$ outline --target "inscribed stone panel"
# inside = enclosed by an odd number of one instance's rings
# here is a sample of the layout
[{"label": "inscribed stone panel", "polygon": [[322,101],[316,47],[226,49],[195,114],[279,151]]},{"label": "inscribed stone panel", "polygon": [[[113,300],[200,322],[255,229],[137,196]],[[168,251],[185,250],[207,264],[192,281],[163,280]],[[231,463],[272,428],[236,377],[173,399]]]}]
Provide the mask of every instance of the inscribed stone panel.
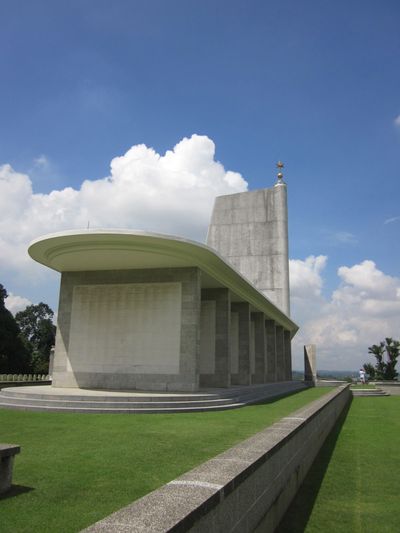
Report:
[{"label": "inscribed stone panel", "polygon": [[74,371],[149,373],[179,374],[181,315],[181,283],[138,283],[136,284],[118,284],[86,285],[75,286],[73,294],[69,356]]}]

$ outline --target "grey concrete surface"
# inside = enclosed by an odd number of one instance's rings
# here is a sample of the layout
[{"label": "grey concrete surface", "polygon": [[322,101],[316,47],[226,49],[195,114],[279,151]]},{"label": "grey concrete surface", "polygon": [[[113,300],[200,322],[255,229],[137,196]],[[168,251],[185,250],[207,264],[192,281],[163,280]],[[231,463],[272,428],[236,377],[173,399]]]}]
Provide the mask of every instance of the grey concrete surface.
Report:
[{"label": "grey concrete surface", "polygon": [[266,336],[266,382],[273,382],[277,381],[277,360],[276,339],[276,335],[275,322],[272,320],[265,320]]},{"label": "grey concrete surface", "polygon": [[311,382],[315,384],[317,380],[316,356],[316,345],[314,344],[304,345],[304,377],[305,381]]},{"label": "grey concrete surface", "polygon": [[110,532],[133,531],[139,533],[159,533],[169,531],[188,531],[202,533],[247,533],[253,531],[268,533],[274,531],[301,484],[318,451],[339,417],[352,399],[348,385],[331,392],[214,458],[202,464],[157,490],[84,530],[88,532],[105,531]]},{"label": "grey concrete surface", "polygon": [[400,395],[400,382],[398,381],[383,381],[378,382],[374,382],[376,386],[383,390],[391,395]]},{"label": "grey concrete surface", "polygon": [[[134,389],[194,391],[198,389],[199,383],[198,367],[200,335],[200,271],[196,268],[168,268],[159,269],[76,272],[63,273],[61,284],[56,345],[53,372],[53,386],[58,387],[79,387],[113,389]],[[149,338],[156,337],[160,339],[160,353],[159,362],[154,364],[153,372],[142,373],[139,366],[135,365],[135,360],[120,359],[111,351],[104,355],[104,360],[102,364],[97,360],[89,360],[82,346],[96,341],[95,334],[91,340],[85,337],[79,345],[79,338],[73,340],[77,347],[81,346],[81,351],[71,356],[71,325],[73,318],[74,290],[76,287],[105,286],[126,286],[127,290],[134,284],[155,284],[160,285],[173,282],[181,286],[180,307],[180,323],[177,327],[178,341],[178,350],[176,354],[176,372],[163,373],[158,367],[163,368],[163,356],[162,344],[168,331],[161,331],[152,323],[143,323]],[[107,334],[114,337],[108,339],[108,344],[119,345],[123,340],[126,344],[126,353],[130,353],[130,347],[127,335],[129,328],[122,331],[119,323],[114,327],[107,328]],[[94,312],[99,313],[104,307],[104,302],[94,302],[87,303]],[[122,297],[120,305],[125,305]]]},{"label": "grey concrete surface", "polygon": [[167,413],[180,413],[223,410],[239,408],[249,404],[279,397],[285,394],[307,388],[302,382],[289,381],[285,382],[226,388],[205,389],[201,392],[190,393],[135,391],[116,391],[69,388],[59,388],[48,386],[5,387],[0,392],[0,408],[24,410],[56,412],[103,413],[138,414]]},{"label": "grey concrete surface", "polygon": [[286,330],[284,330],[284,342],[285,364],[285,380],[289,380],[292,379],[292,358],[291,343],[290,332]]},{"label": "grey concrete surface", "polygon": [[285,349],[284,334],[284,330],[281,326],[275,325],[276,337],[276,377],[277,381],[284,381],[286,374],[286,358]]},{"label": "grey concrete surface", "polygon": [[252,313],[251,316],[254,323],[254,338],[255,360],[255,366],[254,373],[252,376],[252,383],[264,383],[266,375],[266,343],[265,322],[265,318],[263,313]]},{"label": "grey concrete surface", "polygon": [[201,296],[202,300],[210,300],[215,301],[216,305],[215,342],[215,370],[213,374],[204,375],[200,374],[200,387],[229,387],[231,384],[231,369],[230,364],[231,356],[230,351],[231,347],[230,338],[230,311],[231,307],[230,290],[223,288],[221,289],[202,289]]},{"label": "grey concrete surface", "polygon": [[7,492],[11,487],[12,483],[12,479],[14,458],[16,454],[20,453],[20,446],[11,444],[0,443],[0,494]]},{"label": "grey concrete surface", "polygon": [[216,250],[231,262],[235,268],[257,287],[260,291],[288,315],[290,315],[289,284],[288,239],[287,189],[284,184],[277,187],[222,196],[216,198],[207,237],[207,244]]},{"label": "grey concrete surface", "polygon": [[243,302],[235,302],[231,304],[231,311],[238,314],[238,331],[239,335],[238,340],[238,372],[231,375],[231,379],[232,385],[248,385],[251,383],[250,366],[250,307],[248,303]]}]

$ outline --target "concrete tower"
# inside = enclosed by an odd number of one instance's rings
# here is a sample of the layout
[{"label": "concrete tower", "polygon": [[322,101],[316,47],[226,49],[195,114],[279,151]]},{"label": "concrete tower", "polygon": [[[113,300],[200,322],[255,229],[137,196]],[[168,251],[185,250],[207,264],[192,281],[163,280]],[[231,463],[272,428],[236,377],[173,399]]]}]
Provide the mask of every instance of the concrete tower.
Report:
[{"label": "concrete tower", "polygon": [[223,196],[216,198],[207,237],[207,245],[215,249],[224,257],[258,289],[286,314],[290,316],[289,284],[287,188],[282,173],[283,163],[278,162],[277,182],[272,188],[246,192]]}]

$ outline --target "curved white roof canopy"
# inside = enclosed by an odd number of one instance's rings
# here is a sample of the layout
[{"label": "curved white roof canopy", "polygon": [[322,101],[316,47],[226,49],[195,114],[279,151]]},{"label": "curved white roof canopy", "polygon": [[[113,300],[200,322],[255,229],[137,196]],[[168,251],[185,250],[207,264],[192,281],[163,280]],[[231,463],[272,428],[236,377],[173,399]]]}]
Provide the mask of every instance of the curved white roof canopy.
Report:
[{"label": "curved white roof canopy", "polygon": [[29,255],[38,262],[59,272],[159,268],[198,267],[202,272],[202,288],[212,288],[227,287],[231,292],[232,301],[246,301],[250,303],[252,311],[260,311],[290,331],[292,336],[297,332],[298,326],[216,252],[208,246],[178,237],[140,231],[109,229],[105,230],[72,230],[46,235],[32,241],[28,249]]}]

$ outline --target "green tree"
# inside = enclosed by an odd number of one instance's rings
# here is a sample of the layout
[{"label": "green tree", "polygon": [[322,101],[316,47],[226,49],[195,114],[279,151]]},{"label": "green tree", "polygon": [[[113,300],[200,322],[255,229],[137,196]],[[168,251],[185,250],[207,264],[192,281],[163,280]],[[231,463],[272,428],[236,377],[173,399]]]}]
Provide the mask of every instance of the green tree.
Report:
[{"label": "green tree", "polygon": [[54,311],[46,304],[41,301],[38,305],[29,305],[24,311],[17,313],[15,318],[21,331],[21,337],[27,349],[31,355],[31,368],[34,373],[47,373],[48,371],[50,350],[55,341],[55,333],[56,329],[53,321]]},{"label": "green tree", "polygon": [[372,354],[376,358],[375,369],[375,379],[381,380],[384,379],[385,366],[384,357],[385,345],[383,341],[378,345],[373,345],[368,348],[368,353]]},{"label": "green tree", "polygon": [[400,354],[400,342],[392,339],[393,338],[386,338],[386,347],[387,359],[385,371],[385,379],[390,380],[394,380],[398,376],[398,372],[394,369],[397,363],[397,360]]},{"label": "green tree", "polygon": [[376,378],[376,374],[375,367],[370,363],[365,363],[363,366],[364,369],[370,380],[375,380]]},{"label": "green tree", "polygon": [[394,380],[399,375],[395,369],[400,352],[400,342],[392,339],[393,338],[385,338],[385,342],[382,342],[378,345],[373,345],[368,348],[368,353],[372,354],[376,360],[375,368],[369,363],[364,364],[364,368],[371,377],[372,379],[385,380]]},{"label": "green tree", "polygon": [[8,295],[6,290],[2,284],[0,284],[0,373],[20,373],[29,371],[29,354],[20,337],[20,330],[16,321],[12,314],[5,306],[5,300]]}]

